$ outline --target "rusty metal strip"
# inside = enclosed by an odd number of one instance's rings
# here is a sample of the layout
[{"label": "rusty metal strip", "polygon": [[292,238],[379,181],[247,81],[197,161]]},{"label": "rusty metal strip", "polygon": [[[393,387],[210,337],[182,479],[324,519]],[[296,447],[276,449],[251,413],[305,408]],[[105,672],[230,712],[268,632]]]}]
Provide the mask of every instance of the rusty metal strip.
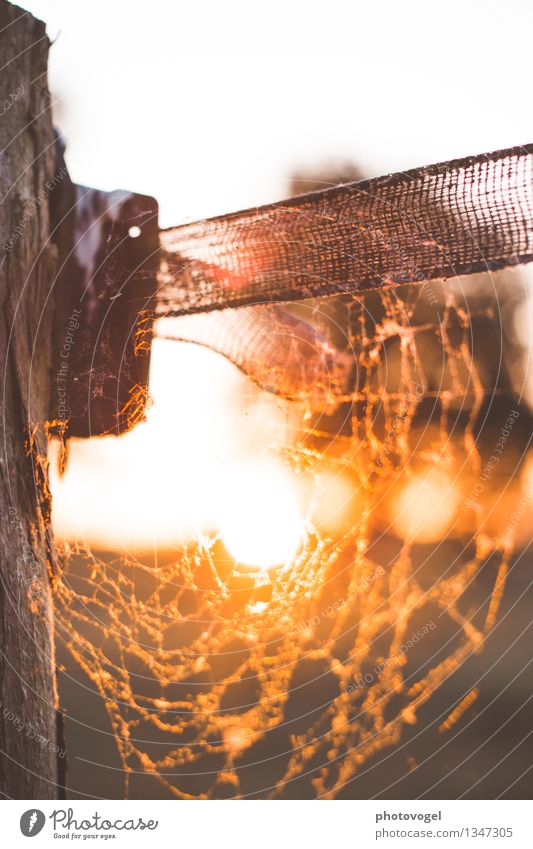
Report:
[{"label": "rusty metal strip", "polygon": [[281,302],[344,293],[352,294],[377,287],[465,275],[531,261],[533,257],[533,144],[448,162],[316,192],[279,203],[161,231],[162,260],[158,278],[157,315],[177,315],[261,303]]}]

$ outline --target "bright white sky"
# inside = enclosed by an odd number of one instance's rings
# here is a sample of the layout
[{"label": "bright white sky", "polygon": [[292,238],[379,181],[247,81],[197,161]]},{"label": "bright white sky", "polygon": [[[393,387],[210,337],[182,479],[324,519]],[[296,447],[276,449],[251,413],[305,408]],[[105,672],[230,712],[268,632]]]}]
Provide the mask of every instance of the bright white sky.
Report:
[{"label": "bright white sky", "polygon": [[353,159],[368,176],[532,141],[533,115],[530,96],[533,6],[528,0],[471,2],[412,0],[341,2],[337,0],[270,0],[265,4],[241,0],[149,0],[92,0],[88,3],[59,0],[23,0],[22,5],[47,22],[49,35],[55,40],[50,59],[51,88],[61,101],[57,116],[68,141],[68,165],[75,181],[105,189],[123,188],[154,195],[160,200],[163,227],[284,197],[288,172],[303,164],[311,166],[330,158]]}]

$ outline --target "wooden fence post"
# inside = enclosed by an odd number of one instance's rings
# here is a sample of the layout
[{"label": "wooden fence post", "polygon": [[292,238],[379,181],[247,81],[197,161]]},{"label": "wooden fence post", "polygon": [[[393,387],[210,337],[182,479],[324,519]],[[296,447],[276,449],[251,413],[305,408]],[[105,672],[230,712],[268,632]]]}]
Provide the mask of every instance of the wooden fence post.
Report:
[{"label": "wooden fence post", "polygon": [[35,799],[58,798],[58,755],[57,738],[50,580],[56,568],[49,521],[50,503],[47,480],[47,446],[46,425],[54,395],[54,367],[52,349],[54,302],[53,283],[57,265],[57,250],[50,240],[48,201],[54,180],[55,158],[50,97],[47,86],[47,60],[49,44],[44,25],[22,9],[0,0],[0,199],[0,296],[2,300],[0,323],[0,515],[2,519],[0,553],[0,791],[3,797]]}]

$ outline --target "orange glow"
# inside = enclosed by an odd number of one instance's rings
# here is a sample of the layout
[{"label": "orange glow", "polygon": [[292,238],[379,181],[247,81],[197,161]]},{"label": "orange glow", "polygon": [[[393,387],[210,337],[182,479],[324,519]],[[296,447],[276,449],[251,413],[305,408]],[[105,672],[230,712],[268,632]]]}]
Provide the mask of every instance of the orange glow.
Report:
[{"label": "orange glow", "polygon": [[426,542],[435,541],[448,530],[455,515],[459,500],[459,494],[447,475],[435,470],[428,470],[409,479],[392,500],[389,513],[390,519],[396,532],[402,538],[409,541]]},{"label": "orange glow", "polygon": [[240,468],[236,467],[231,471],[230,489],[221,510],[219,524],[222,539],[229,552],[238,562],[261,568],[266,568],[287,562],[294,556],[303,540],[304,522],[299,506],[295,482],[288,471],[274,460],[265,459]]},{"label": "orange glow", "polygon": [[362,509],[362,499],[355,483],[347,473],[341,473],[326,469],[317,476],[311,516],[313,522],[321,531],[332,534],[341,532],[346,523],[354,519],[356,512],[360,513]]}]

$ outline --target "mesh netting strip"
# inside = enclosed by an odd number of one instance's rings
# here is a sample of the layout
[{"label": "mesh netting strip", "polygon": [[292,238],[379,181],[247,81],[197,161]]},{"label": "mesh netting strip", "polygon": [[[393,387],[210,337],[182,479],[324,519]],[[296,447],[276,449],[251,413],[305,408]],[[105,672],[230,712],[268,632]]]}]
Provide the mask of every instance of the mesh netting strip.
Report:
[{"label": "mesh netting strip", "polygon": [[383,286],[459,276],[527,262],[533,259],[533,144],[467,158],[320,191],[271,205],[161,231],[162,256],[157,299],[157,315],[174,315],[258,303],[292,301],[312,297],[355,292]]}]

